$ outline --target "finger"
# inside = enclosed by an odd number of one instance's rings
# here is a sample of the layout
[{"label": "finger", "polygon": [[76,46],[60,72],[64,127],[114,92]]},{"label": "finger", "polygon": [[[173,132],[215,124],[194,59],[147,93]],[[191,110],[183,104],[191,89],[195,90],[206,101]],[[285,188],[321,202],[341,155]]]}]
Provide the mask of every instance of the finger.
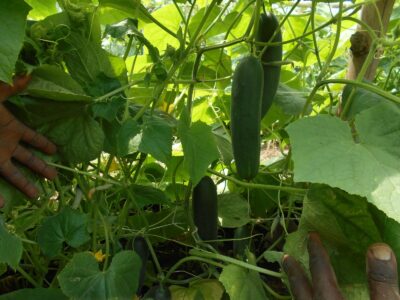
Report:
[{"label": "finger", "polygon": [[27,75],[25,76],[20,76],[15,78],[13,84],[14,85],[10,85],[2,82],[0,84],[0,102],[5,100],[9,97],[20,92],[21,91],[25,89],[31,79],[31,76]]},{"label": "finger", "polygon": [[397,263],[395,255],[389,246],[382,243],[370,245],[366,256],[367,264],[367,273],[371,300],[389,300],[400,299],[398,284]]},{"label": "finger", "polygon": [[56,145],[55,145],[45,137],[24,125],[22,123],[21,126],[23,126],[23,131],[22,140],[27,143],[47,154],[55,154],[57,150]]},{"label": "finger", "polygon": [[14,152],[13,157],[17,159],[20,162],[28,167],[34,172],[48,179],[52,180],[57,176],[57,172],[55,168],[49,166],[41,159],[37,157],[31,152],[27,150],[21,146],[17,146],[16,150]]},{"label": "finger", "polygon": [[5,200],[0,194],[0,208],[4,207]]},{"label": "finger", "polygon": [[29,197],[34,198],[38,197],[39,193],[38,189],[31,183],[30,183],[24,175],[10,162],[12,161],[7,161],[2,166],[1,165],[0,172],[5,179]]},{"label": "finger", "polygon": [[292,257],[286,254],[283,259],[283,268],[288,277],[289,282],[291,291],[294,299],[299,300],[307,300],[312,299],[312,289],[309,281],[306,274],[300,264]]},{"label": "finger", "polygon": [[324,247],[323,246],[318,234],[314,232],[309,234],[308,246],[309,258],[310,269],[312,277],[313,286],[314,290],[314,299],[335,300],[344,299],[339,290],[335,274],[331,265],[329,257]]}]

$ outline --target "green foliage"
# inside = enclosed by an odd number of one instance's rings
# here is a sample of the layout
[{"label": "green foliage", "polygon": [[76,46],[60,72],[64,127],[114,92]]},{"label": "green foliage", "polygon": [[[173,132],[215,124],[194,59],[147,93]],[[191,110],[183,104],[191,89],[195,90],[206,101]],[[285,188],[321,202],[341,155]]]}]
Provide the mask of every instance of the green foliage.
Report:
[{"label": "green foliage", "polygon": [[70,246],[76,248],[87,242],[90,238],[87,229],[87,216],[81,213],[75,211],[68,207],[67,207],[58,214],[57,215],[45,218],[41,226],[38,231],[38,242],[44,254],[50,257],[56,256],[61,253],[64,242]]},{"label": "green foliage", "polygon": [[17,236],[9,232],[4,221],[3,216],[0,216],[0,262],[8,264],[11,267],[15,269],[19,264],[21,257],[22,257],[23,247],[21,239]]},{"label": "green foliage", "polygon": [[[282,277],[281,260],[285,250],[307,266],[306,237],[309,230],[318,230],[328,251],[342,290],[350,300],[366,299],[365,251],[372,242],[386,242],[400,256],[399,229],[399,110],[398,31],[399,9],[395,8],[389,24],[389,34],[376,41],[383,50],[375,79],[370,83],[345,80],[350,36],[354,31],[356,14],[362,3],[344,1],[342,12],[335,1],[310,1],[306,2],[202,0],[194,1],[26,0],[32,10],[20,0],[1,2],[0,80],[10,82],[14,74],[30,72],[33,80],[25,91],[10,98],[4,105],[22,122],[51,139],[58,147],[58,154],[51,157],[39,155],[59,170],[55,181],[44,180],[12,160],[41,191],[39,199],[28,199],[0,177],[0,195],[7,199],[0,218],[0,288],[11,292],[0,299],[131,299],[137,296],[142,299],[278,299],[288,297],[287,279]],[[196,200],[196,186],[206,175],[213,184],[211,196],[203,198],[212,203],[213,212],[206,202],[191,206]],[[214,244],[205,244],[194,235],[197,213],[204,224],[212,226]],[[134,244],[141,239],[146,245],[150,262],[142,264]],[[269,104],[261,108],[262,85]],[[243,61],[250,61],[243,72]],[[268,110],[263,119],[260,110]]]},{"label": "green foliage", "polygon": [[2,300],[23,300],[28,298],[34,300],[52,300],[57,299],[64,300],[69,299],[60,291],[62,290],[49,288],[48,289],[42,288],[37,288],[35,289],[23,289],[13,292],[1,295],[0,298]]},{"label": "green foliage", "polygon": [[219,278],[226,290],[232,300],[251,299],[260,300],[264,300],[269,299],[266,294],[262,286],[262,281],[257,272],[245,269],[235,265],[227,265],[224,269]]},{"label": "green foliage", "polygon": [[400,111],[398,107],[391,104],[383,103],[364,111],[356,116],[353,125],[327,115],[322,115],[297,121],[293,123],[288,127],[293,153],[295,181],[303,181],[328,184],[333,187],[338,187],[350,193],[366,197],[373,204],[392,218],[399,221],[400,207],[396,206],[398,196],[397,187],[400,179],[398,171],[400,154],[397,150],[400,130],[400,125],[399,121]]},{"label": "green foliage", "polygon": [[359,196],[350,195],[338,189],[334,189],[320,185],[313,185],[309,191],[306,199],[303,204],[303,212],[299,230],[289,235],[288,240],[285,246],[285,251],[297,258],[306,266],[308,265],[308,256],[306,250],[307,235],[309,231],[318,231],[329,252],[338,279],[343,287],[355,285],[363,285],[366,291],[365,257],[365,253],[369,245],[376,242],[384,242],[390,245],[396,253],[399,247],[398,231],[399,227],[398,223],[384,214]]},{"label": "green foliage", "polygon": [[190,176],[194,185],[198,183],[203,176],[207,168],[214,160],[218,158],[218,152],[215,140],[210,127],[204,123],[200,121],[190,124],[187,113],[183,110],[178,127],[178,133],[180,137],[184,154],[185,154],[184,163],[185,168]]},{"label": "green foliage", "polygon": [[2,1],[0,4],[0,18],[2,21],[2,25],[0,29],[0,32],[3,38],[0,47],[0,80],[8,83],[12,83],[12,76],[16,62],[17,62],[18,54],[22,48],[24,37],[24,31],[26,23],[26,17],[31,7],[22,0],[17,0],[15,1]]},{"label": "green foliage", "polygon": [[140,258],[134,251],[122,251],[115,255],[111,264],[108,269],[100,272],[98,264],[93,254],[86,252],[76,254],[69,263],[58,276],[61,288],[64,294],[75,299],[104,299],[120,298],[125,299],[132,298],[136,291],[138,285],[139,275],[139,271],[141,264]]}]

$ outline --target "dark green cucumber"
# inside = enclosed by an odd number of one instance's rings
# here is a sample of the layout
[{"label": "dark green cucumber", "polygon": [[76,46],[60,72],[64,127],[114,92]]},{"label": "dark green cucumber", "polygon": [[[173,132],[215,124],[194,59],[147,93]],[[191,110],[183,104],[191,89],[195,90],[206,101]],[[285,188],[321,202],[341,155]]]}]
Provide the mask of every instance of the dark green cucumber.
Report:
[{"label": "dark green cucumber", "polygon": [[139,282],[137,292],[138,296],[144,283],[146,271],[146,268],[149,255],[149,249],[146,240],[142,237],[139,236],[134,239],[133,244],[133,248],[136,253],[140,257],[141,261],[141,267],[139,275]]},{"label": "dark green cucumber", "polygon": [[216,240],[218,231],[218,214],[217,191],[216,187],[212,179],[208,176],[204,176],[197,185],[193,189],[192,205],[194,222],[198,230],[198,234],[201,239],[206,241],[209,240]]},{"label": "dark green cucumber", "polygon": [[148,292],[144,295],[143,300],[170,300],[171,298],[171,294],[170,290],[166,287],[162,285],[158,285],[150,288]]},{"label": "dark green cucumber", "polygon": [[249,227],[245,225],[235,229],[234,234],[233,249],[233,253],[234,257],[241,259],[245,256],[246,249],[250,248],[250,245],[251,239],[248,238],[252,235],[251,234]]},{"label": "dark green cucumber", "polygon": [[[265,65],[268,63],[280,61],[282,60],[282,45],[268,46],[261,58],[263,64],[264,76],[264,87],[262,104],[261,115],[261,119],[265,116],[272,104],[278,88],[280,76],[281,66]],[[256,42],[269,42],[275,32],[279,27],[279,22],[275,15],[270,13],[264,14],[264,13],[260,15],[258,31],[256,37]],[[282,42],[282,35],[280,29],[271,42]],[[258,50],[262,51],[264,47],[259,45]]]},{"label": "dark green cucumber", "polygon": [[261,107],[264,79],[262,63],[255,57],[249,56],[242,59],[237,66],[233,75],[232,88],[231,119],[231,127],[233,152],[236,164],[237,172],[240,178],[250,180],[256,176],[258,172],[260,160],[260,133]]}]

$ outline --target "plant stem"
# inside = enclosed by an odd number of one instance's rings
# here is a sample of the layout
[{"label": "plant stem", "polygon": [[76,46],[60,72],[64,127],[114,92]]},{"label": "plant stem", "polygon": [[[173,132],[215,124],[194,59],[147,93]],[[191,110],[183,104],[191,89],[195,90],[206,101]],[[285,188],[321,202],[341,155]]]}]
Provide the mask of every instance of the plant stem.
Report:
[{"label": "plant stem", "polygon": [[163,280],[163,282],[170,278],[173,273],[183,264],[189,261],[198,261],[203,262],[210,265],[213,265],[220,268],[224,268],[226,266],[222,264],[209,259],[196,256],[189,256],[180,260],[174,265],[172,266],[165,276]]},{"label": "plant stem", "polygon": [[40,288],[41,286],[24,270],[19,266],[17,266],[16,269],[20,274],[24,276],[25,279],[29,282],[36,288]]},{"label": "plant stem", "polygon": [[219,260],[224,262],[227,263],[233,264],[247,269],[255,271],[259,273],[274,277],[281,278],[285,277],[284,276],[283,274],[273,271],[268,270],[245,262],[240,260],[239,260],[226,256],[217,253],[213,253],[198,249],[193,249],[188,252],[192,255],[205,258]]},{"label": "plant stem", "polygon": [[278,190],[295,193],[305,193],[308,191],[307,189],[297,188],[282,186],[269,185],[252,183],[248,182],[244,182],[235,178],[218,172],[212,169],[210,169],[206,170],[210,173],[225,179],[233,182],[241,186],[249,188],[259,189],[274,190]]}]

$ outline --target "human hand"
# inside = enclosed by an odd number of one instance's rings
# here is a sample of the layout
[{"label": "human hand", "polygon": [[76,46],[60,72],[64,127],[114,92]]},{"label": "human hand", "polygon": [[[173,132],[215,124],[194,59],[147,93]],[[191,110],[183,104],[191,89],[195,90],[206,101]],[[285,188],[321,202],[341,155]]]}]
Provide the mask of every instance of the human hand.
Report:
[{"label": "human hand", "polygon": [[[39,192],[36,186],[27,179],[14,164],[13,161],[15,160],[23,164],[29,168],[34,172],[49,179],[53,179],[57,176],[57,171],[24,147],[22,143],[32,146],[47,154],[54,154],[56,151],[56,146],[43,136],[29,128],[15,118],[6,108],[2,103],[9,97],[25,89],[30,80],[30,76],[24,76],[15,78],[13,86],[0,82],[0,175],[24,193],[31,198],[37,197]],[[0,194],[0,207],[4,206],[4,199]]]},{"label": "human hand", "polygon": [[[308,300],[312,299],[323,300],[340,300],[344,299],[338,287],[336,277],[330,262],[329,257],[317,233],[310,233],[308,242],[309,262],[312,281],[311,285],[305,272],[297,261],[289,255],[285,255],[283,259],[283,268],[288,276],[290,287],[295,300]],[[398,284],[397,267],[397,263],[395,255],[388,245],[381,243],[370,245],[366,255],[367,273],[369,286],[370,300],[396,300],[400,299]]]}]

